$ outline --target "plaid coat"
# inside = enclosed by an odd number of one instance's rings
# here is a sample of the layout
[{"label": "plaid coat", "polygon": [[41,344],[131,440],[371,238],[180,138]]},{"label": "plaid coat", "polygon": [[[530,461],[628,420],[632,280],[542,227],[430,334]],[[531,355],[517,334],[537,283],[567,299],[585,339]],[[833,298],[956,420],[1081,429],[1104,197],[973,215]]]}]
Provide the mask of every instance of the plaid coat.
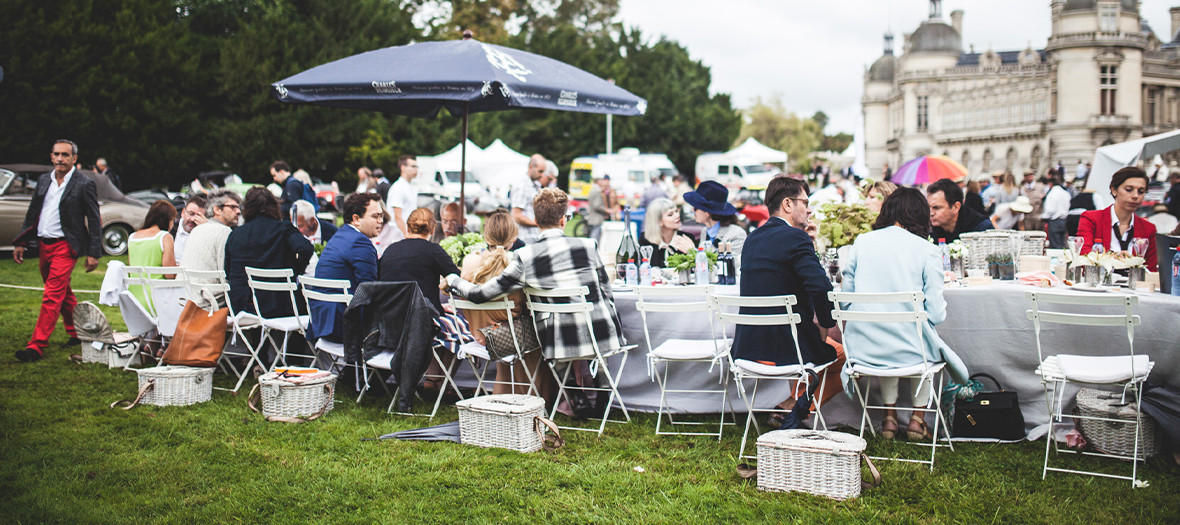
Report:
[{"label": "plaid coat", "polygon": [[[481,303],[523,288],[549,289],[585,286],[589,289],[588,300],[596,306],[590,317],[600,353],[609,354],[624,345],[620,322],[614,304],[608,276],[599,256],[595,242],[589,239],[565,237],[559,229],[549,229],[542,232],[539,241],[514,251],[512,260],[501,275],[481,285],[476,285],[458,278],[452,279],[451,285],[456,292],[474,302]],[[537,318],[538,335],[549,359],[565,360],[593,357],[593,349],[584,319],[574,315],[563,314],[547,318]]]}]

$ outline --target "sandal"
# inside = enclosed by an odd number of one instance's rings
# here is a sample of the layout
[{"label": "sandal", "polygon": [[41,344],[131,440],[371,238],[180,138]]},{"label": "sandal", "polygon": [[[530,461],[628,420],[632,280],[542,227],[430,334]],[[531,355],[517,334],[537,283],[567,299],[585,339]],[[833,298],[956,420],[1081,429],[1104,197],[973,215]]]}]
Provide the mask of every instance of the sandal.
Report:
[{"label": "sandal", "polygon": [[886,415],[882,421],[880,435],[885,439],[891,440],[894,439],[899,427],[896,417],[892,415]]},{"label": "sandal", "polygon": [[933,437],[928,428],[926,421],[921,416],[911,416],[910,422],[906,430],[907,438],[911,441],[922,441],[932,439]]}]

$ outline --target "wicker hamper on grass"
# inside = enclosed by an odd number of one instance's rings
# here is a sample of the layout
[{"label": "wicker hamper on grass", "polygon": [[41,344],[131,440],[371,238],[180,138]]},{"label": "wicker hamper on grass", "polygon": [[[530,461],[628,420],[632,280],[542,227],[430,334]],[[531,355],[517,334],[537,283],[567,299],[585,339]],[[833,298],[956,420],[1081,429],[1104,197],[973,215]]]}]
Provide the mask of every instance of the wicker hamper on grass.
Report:
[{"label": "wicker hamper on grass", "polygon": [[81,344],[81,363],[99,363],[108,364],[108,351],[105,345],[99,343],[99,347],[95,348],[91,343],[85,342]]},{"label": "wicker hamper on grass", "polygon": [[258,391],[261,403],[261,413],[269,419],[286,421],[292,418],[303,418],[314,419],[325,415],[334,408],[334,389],[338,375],[332,374],[300,383],[295,383],[284,380],[276,371],[260,375],[256,387]]},{"label": "wicker hamper on grass", "polygon": [[804,492],[839,500],[858,497],[862,490],[861,461],[866,444],[865,440],[857,436],[840,432],[795,429],[774,431],[763,434],[757,441],[757,484],[759,490],[777,492]]},{"label": "wicker hamper on grass", "polygon": [[542,435],[537,431],[538,418],[544,418],[545,400],[536,396],[513,394],[500,394],[470,398],[456,403],[459,415],[461,443],[484,447],[504,448],[521,452],[533,452],[542,449]]},{"label": "wicker hamper on grass", "polygon": [[[1120,405],[1122,393],[1089,388],[1081,388],[1076,396],[1077,412],[1081,416],[1116,418],[1127,422],[1102,421],[1079,419],[1076,424],[1093,448],[1104,453],[1130,456],[1134,453],[1135,439],[1135,429],[1134,422],[1136,414],[1133,393],[1126,394],[1129,404]],[[1141,415],[1139,434],[1139,454],[1141,458],[1157,455],[1160,451],[1160,442],[1156,439],[1157,429],[1156,422],[1145,413]]]},{"label": "wicker hamper on grass", "polygon": [[[135,400],[123,408],[129,409],[141,403],[158,406],[184,406],[209,401],[212,394],[212,380],[213,368],[206,368],[175,366],[159,366],[135,370],[138,374],[139,392]],[[122,402],[118,401],[110,405],[113,407]]]}]

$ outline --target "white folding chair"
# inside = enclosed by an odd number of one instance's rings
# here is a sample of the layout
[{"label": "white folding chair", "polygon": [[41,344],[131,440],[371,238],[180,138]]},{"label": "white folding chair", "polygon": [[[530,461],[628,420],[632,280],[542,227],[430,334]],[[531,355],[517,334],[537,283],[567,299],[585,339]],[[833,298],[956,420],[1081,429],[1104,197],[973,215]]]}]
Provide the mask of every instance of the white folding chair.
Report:
[{"label": "white folding chair", "polygon": [[[276,269],[245,267],[255,312],[263,327],[263,337],[277,351],[272,367],[280,362],[286,367],[288,357],[297,357],[310,359],[312,364],[316,362],[315,349],[308,344],[309,354],[290,353],[287,348],[292,333],[299,333],[306,343],[306,329],[310,320],[310,315],[299,315],[295,293],[299,288],[294,279],[293,270],[286,268]],[[285,294],[290,302],[292,315],[279,317],[267,317],[262,314],[259,301],[260,292]],[[282,343],[278,345],[273,335],[275,331],[283,334]]]},{"label": "white folding chair", "polygon": [[[189,298],[198,304],[211,303],[210,307],[217,307],[224,302],[229,310],[227,317],[227,330],[232,337],[226,343],[218,362],[222,370],[237,377],[237,381],[233,389],[214,388],[231,391],[236,394],[249,374],[253,363],[264,370],[268,368],[258,353],[263,339],[259,336],[257,345],[253,344],[247,336],[247,331],[262,330],[261,320],[252,314],[241,312],[236,312],[226,297],[230,289],[222,270],[186,270],[186,271]],[[245,364],[239,370],[233,361],[234,358],[246,358]],[[245,353],[237,352],[236,342],[240,340],[246,349]]]},{"label": "white folding chair", "polygon": [[[647,356],[649,376],[658,384],[661,394],[657,416],[656,435],[698,435],[717,436],[719,442],[723,434],[728,397],[729,371],[727,356],[728,340],[716,338],[713,310],[713,304],[709,298],[713,292],[713,287],[708,285],[669,287],[637,287],[635,291],[637,295],[636,309],[641,315],[648,352]],[[713,423],[690,421],[676,421],[667,403],[667,393],[680,394],[715,395],[720,393],[721,403],[719,408],[720,420],[716,432],[661,431],[661,426],[666,415],[670,426],[705,426]],[[690,339],[670,338],[653,347],[648,316],[649,312],[660,314],[675,314],[679,316],[697,314],[693,319],[706,321],[709,327],[709,339]],[[669,388],[668,376],[674,362],[699,367],[708,362],[710,373],[715,365],[719,369],[719,389],[708,389]],[[660,364],[664,366],[661,374]]]},{"label": "white folding chair", "polygon": [[[810,383],[809,371],[816,373],[820,379],[820,392],[824,388],[823,383],[824,372],[831,363],[816,364],[804,362],[798,342],[798,325],[801,321],[801,316],[792,310],[797,301],[795,295],[763,296],[730,296],[713,294],[712,298],[716,314],[721,323],[734,325],[735,331],[738,326],[789,326],[798,364],[773,366],[742,359],[731,359],[731,372],[737,385],[739,394],[747,406],[747,416],[738,458],[756,461],[756,455],[744,455],[752,425],[757,435],[762,434],[756,419],[756,413],[777,412],[778,408],[758,409],[758,389],[763,381],[782,381],[806,388]],[[812,400],[817,419],[812,427],[821,425],[826,429],[821,410],[821,402],[818,398]],[[736,308],[772,308],[779,312],[761,313],[730,313]],[[746,394],[745,380],[753,380],[752,393]],[[765,341],[760,344],[787,344],[780,341]]]},{"label": "white folding chair", "polygon": [[[515,302],[505,296],[480,304],[455,297],[450,298],[450,304],[458,310],[483,311],[504,311],[507,318],[507,323],[512,334],[515,351],[514,355],[507,356],[499,361],[510,366],[511,372],[509,381],[505,383],[515,390],[516,386],[527,386],[527,395],[539,395],[535,381],[536,375],[539,371],[540,361],[535,369],[530,371],[527,366],[524,367],[527,383],[518,382],[515,376],[515,368],[510,365],[517,361],[524,362],[524,354],[521,348],[521,338],[517,334],[522,330],[534,328],[517,325],[513,317]],[[482,372],[476,375],[481,389],[484,384],[500,384],[494,380],[485,380],[489,364],[495,361],[488,351],[486,347],[475,342],[471,342],[462,346],[461,350],[464,354],[477,357],[486,361]]]},{"label": "white folding chair", "polygon": [[[1142,323],[1140,317],[1132,312],[1139,298],[1131,295],[1097,294],[1070,294],[1030,291],[1025,293],[1032,306],[1025,314],[1032,321],[1036,337],[1039,366],[1035,371],[1041,378],[1045,393],[1050,417],[1042,479],[1051,471],[1081,474],[1127,480],[1132,481],[1132,487],[1140,486],[1137,474],[1138,463],[1146,459],[1140,449],[1140,434],[1143,430],[1141,406],[1142,387],[1154,365],[1148,355],[1136,355],[1134,348],[1134,328]],[[1131,456],[1110,453],[1078,452],[1058,447],[1055,437],[1055,428],[1066,418],[1098,424],[1127,424],[1125,420],[1106,417],[1072,414],[1064,410],[1066,385],[1094,385],[1121,388],[1122,403],[1134,403],[1137,416],[1135,422],[1135,445]],[[1126,331],[1128,353],[1122,355],[1092,356],[1066,354],[1046,355],[1041,338],[1043,324],[1059,324],[1092,327],[1123,327]],[[1122,476],[1098,472],[1049,467],[1051,452],[1062,453],[1076,453],[1131,461],[1131,476]],[[1072,312],[1042,309],[1049,305],[1066,305]],[[1133,401],[1127,399],[1128,393],[1133,397]]]},{"label": "white folding chair", "polygon": [[179,267],[141,267],[149,291],[148,295],[156,321],[157,329],[166,342],[175,334],[177,323],[184,306],[187,288],[187,282],[185,270]]},{"label": "white folding chair", "polygon": [[[912,349],[922,355],[922,361],[901,367],[885,368],[856,363],[850,369],[857,396],[862,408],[860,436],[863,437],[866,424],[871,433],[876,434],[868,411],[897,408],[870,404],[867,391],[861,388],[860,378],[877,378],[908,379],[913,383],[915,392],[921,391],[923,385],[929,383],[931,390],[926,407],[912,407],[912,413],[934,413],[935,421],[931,441],[911,444],[930,447],[930,460],[872,456],[877,459],[926,464],[933,470],[936,451],[939,446],[947,446],[953,451],[949,426],[942,416],[940,396],[944,379],[945,362],[929,360],[925,350],[924,331],[928,318],[924,305],[924,294],[920,291],[913,292],[866,293],[829,292],[828,296],[834,307],[832,314],[844,334],[849,323],[878,323],[885,324],[912,323],[918,334],[918,348]],[[844,346],[846,358],[851,362],[859,350],[845,339]],[[854,304],[883,305],[873,307],[876,311],[851,310]],[[938,444],[938,434],[941,429],[947,439],[945,444]],[[891,307],[885,305],[901,305],[901,310],[883,311]],[[871,387],[871,379],[866,380]]]},{"label": "white folding chair", "polygon": [[[601,436],[608,421],[618,423],[630,423],[630,416],[618,390],[618,382],[623,372],[629,351],[638,345],[624,345],[611,352],[603,353],[595,337],[592,322],[592,313],[597,307],[586,298],[590,294],[587,286],[544,290],[529,288],[525,289],[527,307],[533,314],[535,330],[538,316],[548,316],[554,326],[565,324],[556,322],[563,316],[575,316],[575,325],[584,324],[595,355],[583,359],[565,360],[559,363],[555,358],[546,360],[558,384],[558,401],[564,399],[572,408],[573,402],[567,390],[593,391],[599,394],[610,393],[598,428],[562,427],[571,430],[596,432]],[[590,360],[590,376],[595,378],[600,370],[606,377],[609,386],[604,387],[571,385],[566,385],[575,361]],[[613,376],[608,368],[607,358],[623,354],[617,371]],[[626,420],[609,420],[610,413],[616,400]],[[554,404],[550,417],[555,419],[559,402]],[[566,364],[564,373],[557,371],[560,364]],[[538,341],[543,341],[538,330]]]},{"label": "white folding chair", "polygon": [[[352,295],[349,291],[351,285],[350,281],[342,279],[327,279],[305,276],[299,276],[299,281],[309,317],[308,327],[312,326],[310,319],[311,307],[311,301],[318,301],[330,303],[347,305],[352,299]],[[356,403],[360,403],[369,388],[369,371],[364,362],[358,363],[350,363],[346,362],[343,343],[336,343],[320,337],[314,344],[314,350],[319,351],[321,356],[325,358],[331,371],[339,374],[346,368],[350,367],[354,369],[357,383],[356,387],[359,393]]]}]

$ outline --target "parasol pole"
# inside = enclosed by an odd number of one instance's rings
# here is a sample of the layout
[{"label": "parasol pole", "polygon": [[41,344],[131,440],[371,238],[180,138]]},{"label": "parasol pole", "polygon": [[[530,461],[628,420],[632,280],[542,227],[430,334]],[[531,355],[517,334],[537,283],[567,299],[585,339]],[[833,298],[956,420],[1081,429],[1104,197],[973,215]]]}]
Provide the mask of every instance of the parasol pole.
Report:
[{"label": "parasol pole", "polygon": [[468,135],[469,113],[468,102],[464,100],[463,107],[462,130],[461,155],[460,200],[459,198],[460,222],[459,233],[465,233],[466,220],[465,211],[466,156],[466,144],[468,140]]}]

